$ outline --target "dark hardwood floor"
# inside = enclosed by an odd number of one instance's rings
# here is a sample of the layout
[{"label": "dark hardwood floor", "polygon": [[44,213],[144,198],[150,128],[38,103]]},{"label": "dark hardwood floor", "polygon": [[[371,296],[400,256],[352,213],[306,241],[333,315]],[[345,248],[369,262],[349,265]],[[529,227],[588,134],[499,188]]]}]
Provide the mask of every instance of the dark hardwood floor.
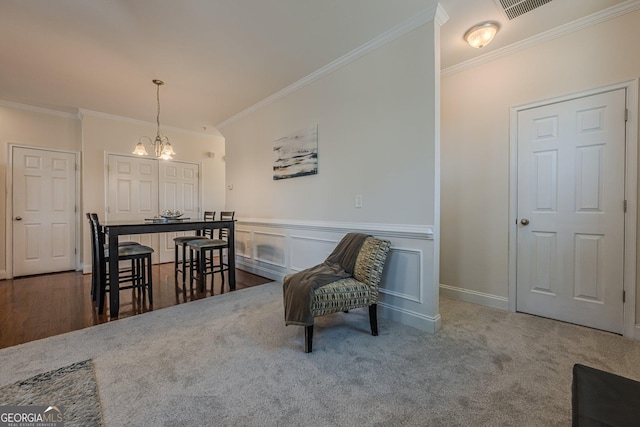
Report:
[{"label": "dark hardwood floor", "polygon": [[[78,272],[59,273],[19,278],[0,281],[0,349],[35,340],[116,320],[109,318],[108,306],[100,316],[94,307],[90,294],[91,275]],[[132,316],[152,310],[156,310],[198,299],[212,296],[210,277],[208,280],[206,292],[201,294],[187,285],[184,289],[181,283],[175,284],[174,277],[173,262],[153,266],[153,308],[140,302],[133,290],[120,291],[120,313],[118,319]],[[236,290],[271,282],[272,280],[236,269]],[[220,275],[216,274],[214,279],[215,295],[221,294],[221,282]],[[223,292],[229,292],[227,284]]]}]

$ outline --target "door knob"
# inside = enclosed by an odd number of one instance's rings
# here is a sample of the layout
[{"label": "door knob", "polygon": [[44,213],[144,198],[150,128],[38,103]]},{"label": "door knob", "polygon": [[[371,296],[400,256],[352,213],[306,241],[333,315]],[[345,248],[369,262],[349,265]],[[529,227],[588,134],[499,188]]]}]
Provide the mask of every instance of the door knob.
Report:
[{"label": "door knob", "polygon": [[17,221],[21,221],[22,219],[22,217],[18,216],[16,216],[15,219]]},{"label": "door knob", "polygon": [[521,224],[525,226],[529,224],[529,220],[525,218],[524,218],[522,219],[521,220]]}]

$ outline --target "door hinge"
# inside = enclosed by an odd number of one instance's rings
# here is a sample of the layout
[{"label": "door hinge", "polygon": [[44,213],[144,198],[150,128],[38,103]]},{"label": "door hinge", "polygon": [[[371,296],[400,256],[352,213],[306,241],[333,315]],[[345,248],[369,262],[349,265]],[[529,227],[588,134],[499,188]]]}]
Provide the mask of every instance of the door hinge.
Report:
[{"label": "door hinge", "polygon": [[625,108],[624,118],[625,122],[627,122],[629,118],[629,112],[628,108]]},{"label": "door hinge", "polygon": [[623,296],[622,300],[624,300],[621,302],[625,303],[626,301],[626,292],[627,291],[623,290]]},{"label": "door hinge", "polygon": [[623,203],[623,209],[626,214],[627,211],[627,200],[624,200]]}]

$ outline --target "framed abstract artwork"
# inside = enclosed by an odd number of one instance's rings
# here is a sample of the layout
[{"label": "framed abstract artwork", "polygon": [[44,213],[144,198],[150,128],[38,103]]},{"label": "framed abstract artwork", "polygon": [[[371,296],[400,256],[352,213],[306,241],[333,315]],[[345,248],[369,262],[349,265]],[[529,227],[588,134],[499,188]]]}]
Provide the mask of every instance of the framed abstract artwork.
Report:
[{"label": "framed abstract artwork", "polygon": [[274,152],[273,179],[278,180],[310,175],[314,175],[318,173],[318,134],[317,125],[296,131],[281,137],[274,141],[273,152]]}]

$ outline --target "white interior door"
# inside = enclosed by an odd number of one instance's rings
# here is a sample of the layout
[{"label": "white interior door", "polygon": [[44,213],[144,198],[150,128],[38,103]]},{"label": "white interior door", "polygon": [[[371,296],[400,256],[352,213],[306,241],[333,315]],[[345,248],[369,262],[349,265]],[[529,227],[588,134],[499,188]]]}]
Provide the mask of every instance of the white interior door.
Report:
[{"label": "white interior door", "polygon": [[[127,220],[138,220],[142,221],[147,218],[152,218],[158,214],[158,162],[154,159],[109,155],[108,163],[107,217],[110,221]],[[152,247],[157,252],[157,236],[152,234],[135,236],[122,236],[122,240],[134,240],[142,244]],[[155,252],[153,257],[157,259]]]},{"label": "white interior door", "polygon": [[14,147],[12,151],[13,213],[13,276],[21,276],[71,270],[75,269],[76,235],[75,219],[76,195],[76,154],[37,149]]},{"label": "white interior door", "polygon": [[520,111],[517,118],[518,152],[518,207],[516,308],[520,311],[614,332],[621,333],[623,328],[625,136],[625,89],[613,91]]},{"label": "white interior door", "polygon": [[[200,183],[199,178],[200,176],[199,165],[195,164],[172,161],[161,161],[159,167],[159,212],[167,209],[172,210],[178,210],[184,213],[183,217],[197,218],[201,216],[199,198],[200,191],[199,187]],[[159,245],[160,245],[159,252],[160,262],[173,262],[174,258],[174,246],[173,239],[178,235],[183,235],[186,233],[182,232],[180,233],[163,233],[159,236],[160,240]]]},{"label": "white interior door", "polygon": [[[142,220],[156,216],[165,209],[184,211],[184,216],[196,218],[200,216],[200,170],[198,164],[116,155],[108,155],[107,217],[111,220],[127,220],[131,219]],[[177,233],[161,233],[135,236],[122,236],[123,240],[134,240],[152,247],[154,251],[153,262],[172,262],[174,258],[174,248],[173,239]]]}]

